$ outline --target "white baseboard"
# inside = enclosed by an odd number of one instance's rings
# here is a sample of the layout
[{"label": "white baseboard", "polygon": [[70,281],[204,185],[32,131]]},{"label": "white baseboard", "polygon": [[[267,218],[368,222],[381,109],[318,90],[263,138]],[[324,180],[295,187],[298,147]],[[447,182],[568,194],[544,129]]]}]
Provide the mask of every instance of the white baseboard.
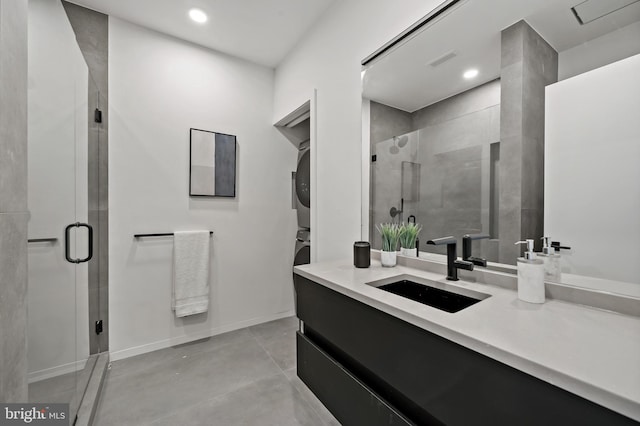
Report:
[{"label": "white baseboard", "polygon": [[32,383],[66,374],[83,370],[86,364],[87,359],[65,364],[33,372],[28,373],[28,384]]},{"label": "white baseboard", "polygon": [[232,331],[275,320],[295,315],[295,312],[293,310],[279,313],[225,325],[200,332],[167,339],[151,343],[121,350],[110,353],[110,360],[115,361],[173,346],[179,345],[206,338]]}]

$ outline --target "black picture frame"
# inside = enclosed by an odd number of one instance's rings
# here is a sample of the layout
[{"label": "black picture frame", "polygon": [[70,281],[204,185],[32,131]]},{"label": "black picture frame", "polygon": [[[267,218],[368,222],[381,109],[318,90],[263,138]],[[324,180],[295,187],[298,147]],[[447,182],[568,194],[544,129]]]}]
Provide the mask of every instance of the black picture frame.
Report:
[{"label": "black picture frame", "polygon": [[237,137],[233,135],[194,128],[190,128],[189,157],[189,197],[213,197],[236,198],[237,145]]}]

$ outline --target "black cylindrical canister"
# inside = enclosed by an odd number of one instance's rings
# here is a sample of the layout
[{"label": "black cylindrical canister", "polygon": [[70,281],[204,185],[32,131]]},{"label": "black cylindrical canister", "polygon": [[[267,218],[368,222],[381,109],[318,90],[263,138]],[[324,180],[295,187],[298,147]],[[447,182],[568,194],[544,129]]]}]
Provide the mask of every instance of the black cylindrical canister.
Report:
[{"label": "black cylindrical canister", "polygon": [[368,268],[370,265],[370,243],[365,241],[358,241],[354,243],[354,266],[358,268]]}]

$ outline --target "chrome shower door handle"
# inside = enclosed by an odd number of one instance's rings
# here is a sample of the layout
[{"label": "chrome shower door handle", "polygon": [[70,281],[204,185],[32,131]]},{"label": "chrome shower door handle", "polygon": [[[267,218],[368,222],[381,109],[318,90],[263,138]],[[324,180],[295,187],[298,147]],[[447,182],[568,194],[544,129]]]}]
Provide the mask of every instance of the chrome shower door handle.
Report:
[{"label": "chrome shower door handle", "polygon": [[[87,262],[93,257],[93,228],[89,224],[77,222],[69,225],[65,229],[65,257],[68,262],[77,264]],[[75,259],[71,258],[70,253],[70,246],[69,242],[70,236],[70,230],[75,227],[77,228],[82,227],[86,227],[88,231],[88,254],[86,258],[82,259]]]}]

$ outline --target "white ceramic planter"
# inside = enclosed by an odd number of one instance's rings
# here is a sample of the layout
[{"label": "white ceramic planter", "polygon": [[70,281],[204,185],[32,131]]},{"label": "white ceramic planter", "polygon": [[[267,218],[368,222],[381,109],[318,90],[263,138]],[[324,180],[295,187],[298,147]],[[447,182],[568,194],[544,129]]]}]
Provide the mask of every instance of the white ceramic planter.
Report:
[{"label": "white ceramic planter", "polygon": [[400,254],[407,257],[416,257],[416,249],[414,248],[406,248],[402,247],[400,250]]},{"label": "white ceramic planter", "polygon": [[381,251],[381,260],[382,266],[387,267],[392,267],[396,265],[397,261],[397,252],[393,251],[394,252]]}]

